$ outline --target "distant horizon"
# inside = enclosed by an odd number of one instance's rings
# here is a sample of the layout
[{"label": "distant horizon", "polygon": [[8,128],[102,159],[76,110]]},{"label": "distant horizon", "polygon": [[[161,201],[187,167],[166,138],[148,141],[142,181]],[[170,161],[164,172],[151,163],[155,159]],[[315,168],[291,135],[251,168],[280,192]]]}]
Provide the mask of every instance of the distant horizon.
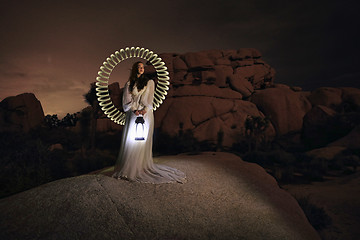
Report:
[{"label": "distant horizon", "polygon": [[[85,102],[85,98],[83,98],[84,106],[79,108],[79,110],[71,111],[61,111],[60,113],[56,112],[53,112],[49,111],[45,112],[44,108],[44,104],[34,92],[28,91],[26,91],[21,93],[9,96],[2,98],[0,98],[0,102],[9,97],[15,97],[22,94],[27,93],[31,93],[35,95],[35,96],[40,102],[44,112],[44,116],[49,115],[57,115],[59,119],[61,119],[67,115],[68,113],[71,114],[78,113],[82,111],[85,107],[92,106]],[[347,88],[347,87],[360,89],[360,87],[344,86],[323,86],[317,87],[313,89],[305,89],[301,86],[289,85],[286,83],[277,82],[276,79],[277,79],[275,74],[275,79],[274,84],[284,84],[290,87],[301,87],[303,92],[304,91],[313,91],[319,88],[327,87],[342,88]],[[121,67],[122,69],[127,68],[134,62],[138,60],[139,59],[132,59],[132,61],[125,65]],[[120,71],[117,70],[118,66],[114,69],[114,74],[112,74],[112,77],[120,75]],[[122,86],[119,81],[120,87],[121,88],[123,87]],[[93,83],[97,81],[94,79]],[[90,82],[89,87],[88,91],[89,90],[90,90]],[[84,94],[88,93],[87,92],[87,91],[83,93]],[[108,85],[115,83],[113,82]],[[170,81],[171,83],[171,78]]]}]

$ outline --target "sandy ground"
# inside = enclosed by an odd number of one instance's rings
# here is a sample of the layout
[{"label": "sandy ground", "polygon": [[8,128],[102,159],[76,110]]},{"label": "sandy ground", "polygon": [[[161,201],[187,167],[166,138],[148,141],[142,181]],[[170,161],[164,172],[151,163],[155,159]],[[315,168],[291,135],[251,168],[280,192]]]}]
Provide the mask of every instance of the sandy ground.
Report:
[{"label": "sandy ground", "polygon": [[294,196],[308,196],[310,201],[314,204],[323,208],[332,219],[332,224],[330,227],[320,231],[321,237],[326,240],[332,240],[339,239],[343,240],[352,239],[360,239],[360,172],[351,175],[322,182],[315,182],[311,184],[291,185],[285,185],[281,187],[286,190]]}]

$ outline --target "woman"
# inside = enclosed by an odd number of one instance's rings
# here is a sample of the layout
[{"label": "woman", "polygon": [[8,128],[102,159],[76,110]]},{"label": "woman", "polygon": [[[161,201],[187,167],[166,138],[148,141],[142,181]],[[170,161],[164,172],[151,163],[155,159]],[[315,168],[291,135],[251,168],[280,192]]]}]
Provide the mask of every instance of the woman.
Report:
[{"label": "woman", "polygon": [[[152,152],[152,144],[154,123],[153,108],[153,102],[155,85],[153,80],[149,80],[144,74],[144,64],[141,62],[136,62],[132,67],[131,73],[128,81],[125,85],[123,92],[123,108],[126,113],[126,122],[123,130],[122,139],[119,156],[115,165],[115,172],[112,177],[126,179],[132,181],[151,183],[166,183],[175,182],[184,183],[186,180],[185,174],[179,170],[166,166],[153,163]],[[141,130],[144,125],[144,141],[140,137],[136,141],[135,131],[136,127]],[[137,118],[142,116],[144,120],[144,124],[138,123]]]}]

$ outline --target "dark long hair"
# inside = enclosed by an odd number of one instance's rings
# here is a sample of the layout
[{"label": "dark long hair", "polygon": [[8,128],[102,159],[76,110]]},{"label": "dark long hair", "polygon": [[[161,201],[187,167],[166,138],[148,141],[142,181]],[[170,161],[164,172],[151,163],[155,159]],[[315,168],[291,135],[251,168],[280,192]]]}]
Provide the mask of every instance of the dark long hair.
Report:
[{"label": "dark long hair", "polygon": [[135,85],[136,84],[138,91],[139,91],[144,88],[149,80],[144,74],[141,74],[140,77],[137,77],[138,71],[138,64],[143,62],[139,61],[138,61],[134,63],[132,67],[129,79],[130,83],[129,87],[131,92],[132,92]]}]

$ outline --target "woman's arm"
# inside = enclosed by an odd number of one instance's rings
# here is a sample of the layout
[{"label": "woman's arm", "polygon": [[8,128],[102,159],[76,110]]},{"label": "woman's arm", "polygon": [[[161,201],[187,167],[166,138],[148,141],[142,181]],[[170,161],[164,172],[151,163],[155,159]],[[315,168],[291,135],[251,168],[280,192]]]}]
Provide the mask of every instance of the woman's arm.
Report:
[{"label": "woman's arm", "polygon": [[122,100],[123,106],[123,110],[126,112],[130,110],[131,109],[132,101],[132,96],[130,91],[129,90],[129,82],[127,82],[124,87],[123,92]]},{"label": "woman's arm", "polygon": [[153,80],[149,80],[147,84],[146,90],[141,98],[141,103],[144,107],[142,111],[143,113],[141,114],[144,114],[149,111],[153,109],[153,102],[154,94],[155,84]]}]

